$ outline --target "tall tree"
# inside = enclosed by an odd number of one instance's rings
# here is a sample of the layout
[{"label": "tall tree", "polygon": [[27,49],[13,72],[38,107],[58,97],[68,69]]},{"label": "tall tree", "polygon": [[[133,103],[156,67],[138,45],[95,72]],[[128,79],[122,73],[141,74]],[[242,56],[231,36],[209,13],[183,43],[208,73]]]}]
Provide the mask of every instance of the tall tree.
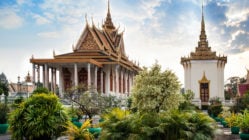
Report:
[{"label": "tall tree", "polygon": [[240,77],[234,76],[232,77],[231,77],[227,79],[227,83],[225,85],[225,97],[227,100],[235,97],[238,95],[238,88],[237,90],[238,84],[246,82],[246,78],[244,77]]},{"label": "tall tree", "polygon": [[[5,102],[7,105],[7,97],[9,94],[9,90],[7,81],[6,83],[4,83],[0,82],[0,97],[3,93],[5,95],[4,100],[5,98]],[[1,103],[1,99],[0,101]]]},{"label": "tall tree", "polygon": [[175,109],[178,107],[182,99],[179,93],[180,93],[180,85],[178,79],[175,74],[171,71],[169,70],[161,71],[161,66],[156,62],[150,69],[146,68],[145,68],[136,76],[135,81],[132,92],[133,101],[132,105],[133,107],[138,109],[138,111],[143,112],[149,112],[154,111],[158,112],[163,110],[164,111]]}]

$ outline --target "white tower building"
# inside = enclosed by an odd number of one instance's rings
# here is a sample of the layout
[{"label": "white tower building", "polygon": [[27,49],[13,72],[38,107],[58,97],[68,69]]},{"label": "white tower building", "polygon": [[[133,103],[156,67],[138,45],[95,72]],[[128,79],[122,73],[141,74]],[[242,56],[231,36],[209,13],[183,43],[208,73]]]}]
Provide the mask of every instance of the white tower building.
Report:
[{"label": "white tower building", "polygon": [[201,101],[202,106],[203,105],[208,104],[209,99],[214,97],[218,97],[223,100],[224,100],[224,71],[225,65],[227,61],[227,57],[223,56],[217,56],[215,51],[212,51],[210,46],[209,48],[207,38],[205,31],[205,25],[203,11],[203,5],[202,7],[202,12],[201,31],[199,39],[198,45],[195,49],[195,52],[191,52],[189,57],[182,57],[181,60],[181,64],[183,65],[184,69],[184,80],[185,90],[190,90],[194,92],[195,93],[194,100],[197,101]]}]

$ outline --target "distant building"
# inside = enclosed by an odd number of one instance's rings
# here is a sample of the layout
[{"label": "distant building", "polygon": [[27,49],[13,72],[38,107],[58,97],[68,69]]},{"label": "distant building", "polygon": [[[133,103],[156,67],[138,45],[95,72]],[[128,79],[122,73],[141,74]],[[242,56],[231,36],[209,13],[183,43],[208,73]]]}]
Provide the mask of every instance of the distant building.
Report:
[{"label": "distant building", "polygon": [[247,70],[246,82],[242,83],[239,83],[238,86],[237,91],[238,89],[238,93],[241,97],[242,96],[247,92],[249,92],[249,70]]},{"label": "distant building", "polygon": [[48,59],[41,59],[32,57],[30,61],[33,65],[33,82],[38,83],[42,82],[44,86],[54,92],[56,91],[57,79],[58,78],[59,91],[61,96],[63,96],[63,93],[69,88],[83,84],[88,87],[92,87],[98,91],[99,93],[108,95],[109,94],[117,96],[125,97],[129,96],[133,83],[133,79],[140,69],[137,63],[135,63],[129,59],[125,52],[125,48],[123,36],[123,32],[119,32],[118,28],[115,27],[112,21],[110,10],[109,1],[108,2],[108,8],[107,15],[105,21],[102,26],[102,29],[97,28],[94,23],[90,26],[86,19],[86,26],[79,39],[76,45],[77,46],[73,46],[73,51],[65,54],[57,55],[54,52],[54,58]]},{"label": "distant building", "polygon": [[27,97],[32,93],[35,88],[35,86],[32,82],[30,74],[28,72],[27,76],[26,76],[24,81],[20,81],[20,77],[18,75],[18,79],[17,83],[11,83],[9,84],[9,88],[10,96],[18,96]]},{"label": "distant building", "polygon": [[191,52],[189,57],[182,57],[181,60],[181,64],[183,65],[184,69],[184,80],[185,90],[191,90],[195,93],[194,100],[199,102],[203,105],[208,104],[210,98],[217,97],[218,97],[222,100],[226,99],[225,98],[224,93],[224,71],[225,65],[227,61],[227,57],[223,56],[218,56],[217,57],[216,52],[212,51],[208,44],[205,28],[205,23],[204,19],[203,10],[202,11],[201,31],[200,35],[198,45],[195,49],[195,52]]}]

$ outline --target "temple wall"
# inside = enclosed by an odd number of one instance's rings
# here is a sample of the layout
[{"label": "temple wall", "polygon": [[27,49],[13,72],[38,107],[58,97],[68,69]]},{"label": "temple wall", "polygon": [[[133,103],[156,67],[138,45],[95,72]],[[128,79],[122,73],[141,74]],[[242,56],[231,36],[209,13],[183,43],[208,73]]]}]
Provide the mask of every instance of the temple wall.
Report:
[{"label": "temple wall", "polygon": [[210,82],[209,83],[209,99],[213,97],[218,97],[222,99],[224,99],[224,66],[223,68],[217,65],[218,61],[219,60],[191,60],[191,66],[190,68],[185,70],[187,75],[185,75],[186,81],[185,87],[186,91],[188,89],[192,90],[195,94],[195,98],[196,100],[200,99],[200,85],[199,81],[203,78],[204,72],[206,77]]}]

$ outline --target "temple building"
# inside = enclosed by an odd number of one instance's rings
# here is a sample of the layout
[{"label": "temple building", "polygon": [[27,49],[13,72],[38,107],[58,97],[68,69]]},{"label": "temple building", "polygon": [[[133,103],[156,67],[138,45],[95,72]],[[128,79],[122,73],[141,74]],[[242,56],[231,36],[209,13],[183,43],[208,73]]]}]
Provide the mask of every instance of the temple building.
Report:
[{"label": "temple building", "polygon": [[[115,27],[112,21],[110,10],[110,5],[108,0],[108,8],[107,15],[101,29],[97,28],[94,23],[90,26],[86,19],[86,24],[84,29],[76,45],[77,46],[73,46],[73,51],[65,54],[57,55],[56,56],[54,52],[54,57],[50,59],[41,59],[32,57],[30,61],[33,65],[33,83],[43,83],[44,87],[49,88],[54,93],[58,84],[60,94],[62,97],[64,92],[69,88],[77,86],[82,84],[90,87],[94,87],[99,93],[109,95],[109,94],[121,97],[129,96],[133,83],[133,79],[140,69],[140,67],[133,61],[129,60],[125,52],[125,48],[123,36],[123,32],[119,32],[118,28]],[[60,83],[57,84],[57,78]]]},{"label": "temple building", "polygon": [[247,68],[247,72],[246,81],[242,83],[239,83],[237,86],[237,92],[239,96],[243,96],[245,94],[249,91],[249,71]]},{"label": "temple building", "polygon": [[222,100],[226,99],[225,98],[224,93],[224,71],[225,65],[227,61],[227,57],[225,56],[217,56],[215,51],[212,51],[208,44],[205,28],[205,24],[203,12],[203,5],[202,8],[201,32],[199,38],[198,46],[195,48],[195,52],[191,52],[189,57],[181,57],[181,64],[183,65],[184,71],[184,82],[185,90],[190,90],[194,92],[195,93],[194,100],[195,101],[202,105],[208,104],[210,98],[217,97],[218,97]]},{"label": "temple building", "polygon": [[32,76],[31,78],[29,71],[26,77],[25,75],[24,81],[22,81],[20,80],[20,76],[18,76],[18,80],[17,83],[12,83],[14,82],[9,83],[9,90],[10,96],[17,96],[21,97],[19,96],[25,97],[23,98],[29,97],[30,94],[34,91],[35,87],[35,86],[32,81]]}]

